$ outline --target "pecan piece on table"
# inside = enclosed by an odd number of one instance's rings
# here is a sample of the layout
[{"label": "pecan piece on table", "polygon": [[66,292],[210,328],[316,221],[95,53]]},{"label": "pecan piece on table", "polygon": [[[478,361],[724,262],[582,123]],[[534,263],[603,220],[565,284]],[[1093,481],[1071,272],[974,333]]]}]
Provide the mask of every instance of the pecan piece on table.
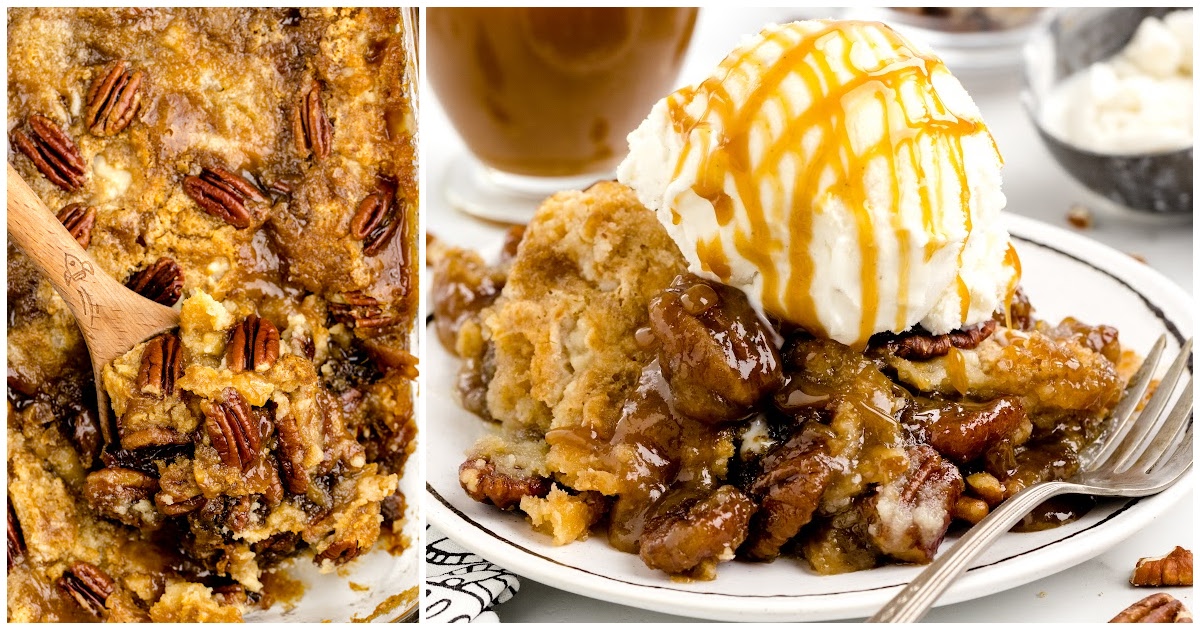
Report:
[{"label": "pecan piece on table", "polygon": [[247,202],[266,203],[267,199],[256,186],[239,175],[221,167],[214,166],[210,168],[204,168],[199,176],[187,176],[183,183],[184,192],[191,198],[205,211],[211,215],[220,218],[238,229],[244,229],[250,226],[253,220],[252,212],[247,206]]},{"label": "pecan piece on table", "polygon": [[24,557],[25,551],[25,547],[23,537],[18,519],[13,509],[12,504],[10,499],[8,506],[8,567],[10,568]]},{"label": "pecan piece on table", "polygon": [[146,298],[167,306],[174,306],[182,293],[183,285],[183,273],[181,268],[173,259],[162,257],[149,266],[136,272],[125,282],[125,286]]},{"label": "pecan piece on table", "polygon": [[1177,545],[1169,554],[1159,557],[1149,557],[1139,559],[1131,576],[1130,583],[1134,586],[1193,586],[1193,555],[1191,551]]},{"label": "pecan piece on table", "polygon": [[143,501],[152,501],[160,486],[158,479],[139,471],[122,468],[104,468],[88,475],[85,482],[84,495],[93,509],[107,517],[133,527],[157,526],[160,520],[158,512],[136,505]]},{"label": "pecan piece on table", "polygon": [[225,357],[227,367],[234,372],[251,371],[262,372],[271,368],[279,357],[280,351],[280,333],[271,321],[251,314],[230,329],[229,338],[226,348]]},{"label": "pecan piece on table", "polygon": [[93,206],[86,206],[80,203],[74,203],[66,205],[56,214],[57,218],[84,250],[89,246],[97,214],[97,208]]},{"label": "pecan piece on table", "polygon": [[218,451],[224,464],[245,473],[251,469],[258,457],[262,438],[258,425],[246,400],[234,388],[225,388],[221,394],[221,400],[211,400],[204,403],[201,407],[206,419],[205,428],[214,448]]},{"label": "pecan piece on table", "polygon": [[1182,602],[1167,593],[1156,593],[1136,602],[1112,618],[1108,623],[1192,623],[1192,616]]},{"label": "pecan piece on table", "polygon": [[92,83],[86,95],[87,105],[84,122],[92,134],[98,136],[111,136],[117,134],[128,126],[137,112],[141,102],[140,85],[144,76],[141,70],[130,72],[128,61],[121,59],[110,64]]},{"label": "pecan piece on table", "polygon": [[114,581],[102,570],[87,562],[77,561],[72,564],[57,581],[57,586],[71,596],[82,608],[98,618],[104,614],[106,601],[113,592],[115,585]]},{"label": "pecan piece on table", "polygon": [[179,338],[174,333],[165,333],[151,340],[143,350],[136,385],[139,392],[159,398],[173,395],[176,381],[182,376],[182,350]]},{"label": "pecan piece on table", "polygon": [[352,540],[340,540],[333,543],[314,557],[314,562],[319,565],[326,561],[330,561],[335,565],[341,565],[346,563],[358,556],[362,552],[357,542]]},{"label": "pecan piece on table", "polygon": [[32,132],[32,136],[20,130],[13,131],[12,140],[18,150],[29,158],[43,175],[52,182],[67,191],[75,191],[82,186],[86,177],[86,164],[76,144],[66,133],[45,116],[34,114],[29,117],[28,122]]},{"label": "pecan piece on table", "polygon": [[386,313],[376,298],[367,295],[360,291],[342,294],[342,302],[330,302],[328,306],[330,313],[337,322],[358,328],[375,328],[387,326],[395,322],[397,317]]},{"label": "pecan piece on table", "polygon": [[395,202],[395,190],[389,185],[383,185],[381,189],[365,197],[360,203],[351,221],[350,232],[352,237],[363,242],[363,253],[367,256],[374,256],[383,250],[402,225],[405,212]]},{"label": "pecan piece on table", "polygon": [[320,96],[321,90],[317,81],[311,81],[308,86],[301,94],[293,114],[293,130],[298,156],[305,159],[311,155],[318,161],[328,156],[331,144],[332,126],[324,110]]},{"label": "pecan piece on table", "polygon": [[470,458],[459,467],[459,478],[460,484],[470,497],[479,502],[490,503],[503,510],[511,509],[519,505],[522,497],[529,496],[543,498],[550,492],[550,481],[543,477],[513,475],[498,471],[493,463],[483,458]]},{"label": "pecan piece on table", "polygon": [[894,335],[882,335],[884,345],[901,358],[917,361],[927,360],[948,354],[951,348],[972,349],[988,338],[995,330],[998,324],[995,320],[988,320],[978,325],[941,335],[932,335],[924,331],[916,330]]}]

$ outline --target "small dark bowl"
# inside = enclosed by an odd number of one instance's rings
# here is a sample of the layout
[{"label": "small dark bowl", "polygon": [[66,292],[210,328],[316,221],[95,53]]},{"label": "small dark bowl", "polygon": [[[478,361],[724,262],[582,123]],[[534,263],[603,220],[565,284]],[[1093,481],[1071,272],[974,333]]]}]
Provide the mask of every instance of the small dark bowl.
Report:
[{"label": "small dark bowl", "polygon": [[1073,178],[1094,192],[1126,208],[1165,217],[1177,217],[1192,214],[1193,148],[1163,152],[1124,155],[1096,153],[1064,142],[1043,128],[1039,115],[1041,102],[1059,82],[1096,62],[1104,60],[1119,52],[1131,39],[1142,19],[1167,14],[1172,9],[1154,8],[1119,8],[1111,9],[1078,8],[1060,10],[1032,34],[1024,49],[1024,88],[1022,101],[1040,136],[1056,160]]}]

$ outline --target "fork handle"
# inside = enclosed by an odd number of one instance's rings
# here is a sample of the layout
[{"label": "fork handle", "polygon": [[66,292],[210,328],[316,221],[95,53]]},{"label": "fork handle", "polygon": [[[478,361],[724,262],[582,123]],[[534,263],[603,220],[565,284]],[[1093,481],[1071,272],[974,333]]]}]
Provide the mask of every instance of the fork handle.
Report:
[{"label": "fork handle", "polygon": [[970,562],[999,537],[1045,500],[1071,491],[1072,484],[1059,481],[1051,481],[1033,485],[1020,491],[1004,502],[980,522],[968,530],[949,551],[945,552],[925,569],[867,622],[913,623],[920,620],[954,581],[965,572]]}]

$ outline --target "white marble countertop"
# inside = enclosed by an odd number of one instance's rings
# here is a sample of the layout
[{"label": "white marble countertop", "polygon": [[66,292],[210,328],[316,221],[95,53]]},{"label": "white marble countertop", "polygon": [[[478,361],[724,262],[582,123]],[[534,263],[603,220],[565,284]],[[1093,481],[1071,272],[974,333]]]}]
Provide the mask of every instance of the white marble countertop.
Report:
[{"label": "white marble countertop", "polygon": [[[1193,294],[1193,224],[1165,226],[1110,211],[1064,173],[1042,145],[1019,102],[1020,77],[1015,72],[982,76],[958,75],[979,106],[1005,158],[1004,185],[1009,211],[1060,226],[1066,226],[1066,213],[1073,204],[1082,203],[1094,209],[1094,224],[1085,234],[1120,251],[1141,256],[1152,267]],[[955,622],[1102,621],[1150,592],[1128,586],[1128,574],[1138,558],[1165,553],[1177,544],[1193,549],[1194,500],[1190,496],[1121,545],[1068,571],[984,598],[934,609],[925,619],[932,621]],[[506,226],[480,221],[450,207],[440,185],[451,158],[464,149],[431,90],[424,85],[420,128],[425,174],[425,223],[430,232],[453,244],[478,248],[496,244]],[[626,607],[569,593],[525,578],[518,595],[495,610],[502,622],[549,622],[692,621],[686,618]],[[803,17],[827,17],[815,9],[706,9],[702,10],[680,83],[689,83],[706,74],[746,34],[757,32],[765,23]],[[1174,589],[1169,591],[1193,610],[1192,589]],[[1101,614],[1081,614],[1081,607],[1103,610]]]}]

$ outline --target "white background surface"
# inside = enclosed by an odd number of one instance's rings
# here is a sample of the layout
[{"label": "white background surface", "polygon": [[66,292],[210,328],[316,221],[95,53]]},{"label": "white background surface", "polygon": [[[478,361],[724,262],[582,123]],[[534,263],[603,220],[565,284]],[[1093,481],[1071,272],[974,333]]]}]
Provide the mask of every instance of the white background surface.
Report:
[{"label": "white background surface", "polygon": [[[957,74],[981,109],[1005,159],[1004,186],[1009,211],[1063,227],[1067,210],[1075,203],[1086,203],[1095,210],[1095,225],[1084,234],[1119,250],[1143,256],[1151,266],[1193,294],[1193,225],[1163,226],[1107,210],[1102,204],[1067,176],[1045,150],[1019,102],[1020,76],[1016,69],[1007,73],[981,75]],[[1108,619],[1134,601],[1155,591],[1130,587],[1127,580],[1137,558],[1164,554],[1177,544],[1193,550],[1193,500],[1191,496],[1123,544],[1071,570],[982,599],[933,609],[926,620],[948,622],[1099,621]],[[446,119],[434,93],[425,84],[422,94],[420,130],[426,179],[425,221],[430,232],[450,243],[478,248],[495,247],[506,226],[479,221],[448,206],[441,185],[449,160],[464,148]],[[630,608],[568,593],[525,578],[517,596],[495,610],[503,622],[557,621],[561,622],[684,621],[688,619]],[[703,8],[680,80],[680,85],[702,79],[744,35],[754,33],[768,22],[807,17],[830,17],[830,12],[811,9],[735,9]],[[1192,589],[1169,590],[1192,610]]]}]

